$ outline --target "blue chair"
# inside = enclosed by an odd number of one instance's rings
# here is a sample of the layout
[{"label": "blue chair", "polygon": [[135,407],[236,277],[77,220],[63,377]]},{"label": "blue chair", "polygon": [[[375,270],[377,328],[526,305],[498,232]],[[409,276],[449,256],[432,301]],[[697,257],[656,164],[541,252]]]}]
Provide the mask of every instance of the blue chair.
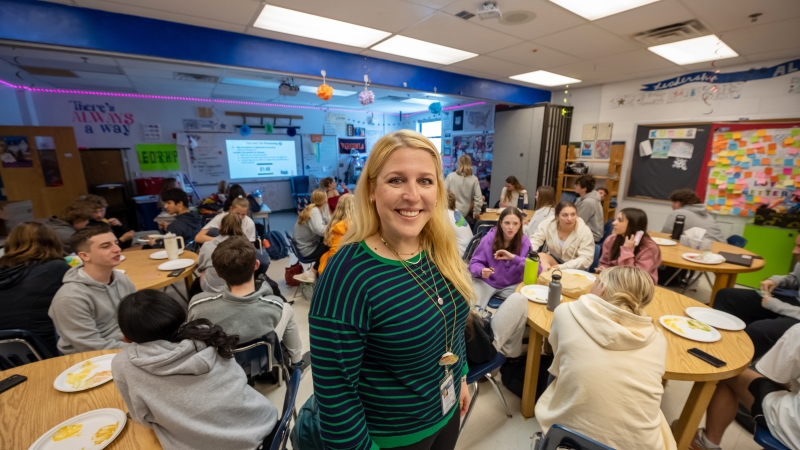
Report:
[{"label": "blue chair", "polygon": [[278,367],[278,376],[279,386],[283,384],[284,375],[288,380],[289,375],[288,370],[283,362],[283,357],[279,339],[275,332],[273,331],[266,335],[255,340],[242,344],[233,351],[236,362],[242,367],[246,374],[248,379],[248,383],[252,386],[255,382],[255,377],[263,374],[272,372],[273,368]]},{"label": "blue chair", "polygon": [[484,235],[478,234],[473,236],[473,237],[469,243],[462,258],[468,265],[483,236]]},{"label": "blue chair", "polygon": [[486,233],[497,225],[497,221],[484,220],[480,220],[475,223],[474,230],[474,235],[482,235]]},{"label": "blue chair", "polygon": [[762,446],[766,450],[791,450],[779,441],[767,430],[758,426],[757,425],[754,436],[754,441],[758,444]]},{"label": "blue chair", "polygon": [[596,268],[598,267],[600,256],[601,258],[602,246],[599,244],[595,244],[594,258],[592,263],[588,270],[589,273],[594,273]]},{"label": "blue chair", "polygon": [[310,184],[308,176],[295,176],[290,178],[290,183],[291,193],[295,209],[300,209],[301,200],[305,200],[306,202],[310,202]]},{"label": "blue chair", "polygon": [[532,450],[555,450],[559,449],[582,450],[614,450],[613,448],[600,443],[592,439],[561,425],[555,424],[549,430],[546,436],[541,437],[541,432],[537,432],[534,436]]},{"label": "blue chair", "polygon": [[605,242],[606,239],[610,236],[613,231],[613,223],[615,219],[612,218],[607,221],[604,226],[604,230],[603,237],[601,241],[601,242]]},{"label": "blue chair", "polygon": [[274,438],[269,450],[285,450],[288,442],[291,429],[289,425],[294,416],[296,420],[295,405],[301,377],[301,370],[295,369],[289,378],[287,384],[287,388],[285,396],[281,419],[277,426]]},{"label": "blue chair", "polygon": [[508,419],[512,417],[503,394],[490,373],[499,368],[504,364],[506,359],[504,355],[498,352],[493,359],[485,363],[470,367],[466,381],[468,385],[472,385],[474,390],[468,410],[460,426],[459,434],[461,433],[476,403],[479,392],[479,386],[478,381],[484,377],[490,382],[505,408]]},{"label": "blue chair", "polygon": [[0,330],[0,370],[6,370],[29,363],[47,359],[53,357],[46,345],[39,337],[30,331],[19,329],[12,329],[10,330]]},{"label": "blue chair", "polygon": [[731,236],[727,238],[727,243],[734,246],[741,248],[744,248],[748,242],[749,241],[745,238],[739,235],[731,235]]}]

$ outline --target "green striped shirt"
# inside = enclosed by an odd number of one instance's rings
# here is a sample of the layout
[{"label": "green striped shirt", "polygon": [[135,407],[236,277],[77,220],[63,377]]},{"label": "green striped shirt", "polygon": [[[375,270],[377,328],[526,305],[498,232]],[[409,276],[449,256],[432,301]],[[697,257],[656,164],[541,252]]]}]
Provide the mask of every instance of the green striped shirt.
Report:
[{"label": "green striped shirt", "polygon": [[[446,350],[445,322],[437,306],[420,287],[399,261],[381,258],[362,242],[342,247],[334,254],[316,285],[309,316],[314,392],[319,404],[322,436],[328,449],[370,449],[399,447],[419,442],[442,428],[458,409],[458,402],[443,416],[439,385],[445,377],[445,369],[437,363]],[[467,373],[464,332],[469,306],[450,281],[449,292],[438,269],[431,263],[430,273],[424,257],[419,264],[409,264],[433,297],[440,296],[445,303],[440,307],[447,319],[447,343],[452,338],[455,307],[457,316],[453,350],[460,360],[452,367],[456,397],[460,395],[460,377]],[[435,279],[437,295],[432,291]]]}]

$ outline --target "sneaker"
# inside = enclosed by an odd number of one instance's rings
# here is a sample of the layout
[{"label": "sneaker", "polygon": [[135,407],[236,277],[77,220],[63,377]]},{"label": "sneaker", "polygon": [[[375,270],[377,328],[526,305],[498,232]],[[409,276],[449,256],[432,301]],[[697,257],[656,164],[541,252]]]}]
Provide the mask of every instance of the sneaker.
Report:
[{"label": "sneaker", "polygon": [[302,357],[302,360],[298,362],[291,365],[291,369],[292,373],[295,369],[299,369],[301,372],[301,380],[305,376],[311,366],[310,357],[310,352],[305,352]]},{"label": "sneaker", "polygon": [[704,429],[699,429],[695,435],[692,441],[690,446],[690,450],[721,450],[721,447],[718,446],[711,443],[705,438],[704,433]]},{"label": "sneaker", "polygon": [[313,272],[309,270],[301,274],[295,275],[292,277],[296,280],[302,283],[314,283],[316,280],[316,276]]}]

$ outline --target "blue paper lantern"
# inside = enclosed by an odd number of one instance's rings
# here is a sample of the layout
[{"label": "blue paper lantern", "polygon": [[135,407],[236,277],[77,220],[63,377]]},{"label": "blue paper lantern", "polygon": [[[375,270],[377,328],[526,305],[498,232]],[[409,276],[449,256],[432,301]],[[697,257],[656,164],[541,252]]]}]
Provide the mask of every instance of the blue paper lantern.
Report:
[{"label": "blue paper lantern", "polygon": [[435,102],[431,104],[430,104],[428,110],[433,114],[439,115],[442,111],[442,106],[440,102]]},{"label": "blue paper lantern", "polygon": [[239,131],[241,136],[249,136],[251,133],[252,132],[250,126],[245,124],[241,126]]}]

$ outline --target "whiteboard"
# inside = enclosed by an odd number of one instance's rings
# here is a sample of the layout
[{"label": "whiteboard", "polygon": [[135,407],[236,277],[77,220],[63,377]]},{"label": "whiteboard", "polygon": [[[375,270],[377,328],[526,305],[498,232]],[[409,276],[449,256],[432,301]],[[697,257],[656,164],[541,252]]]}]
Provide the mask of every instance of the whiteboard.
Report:
[{"label": "whiteboard", "polygon": [[302,162],[305,175],[313,175],[320,178],[336,175],[338,163],[338,145],[337,136],[333,135],[321,135],[322,142],[316,143],[312,142],[310,135],[302,135],[302,152],[303,160]]}]

